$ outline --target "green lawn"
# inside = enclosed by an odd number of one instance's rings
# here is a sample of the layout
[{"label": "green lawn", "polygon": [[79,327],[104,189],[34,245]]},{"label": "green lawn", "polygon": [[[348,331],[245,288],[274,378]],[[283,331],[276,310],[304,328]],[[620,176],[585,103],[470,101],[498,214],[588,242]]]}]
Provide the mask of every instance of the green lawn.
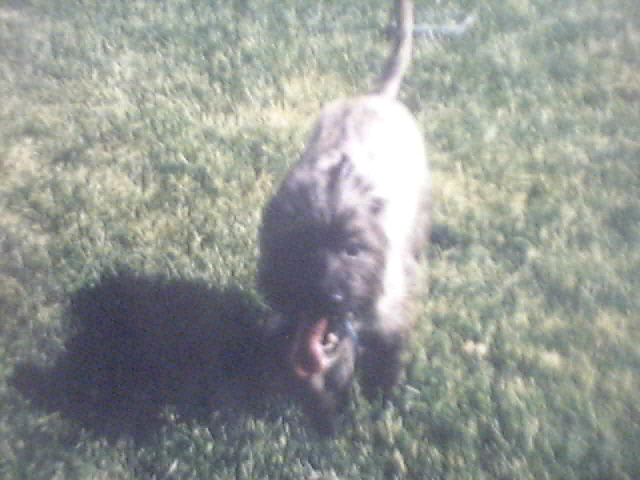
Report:
[{"label": "green lawn", "polygon": [[328,100],[365,90],[379,70],[388,48],[382,32],[390,0],[317,1],[109,0],[0,0],[0,478],[15,479],[506,479],[640,479],[640,237],[640,4],[635,0],[500,0],[417,1],[418,22],[444,22],[475,10],[479,19],[469,33],[457,39],[417,40],[414,64],[400,95],[416,115],[430,146],[435,189],[433,244],[429,248],[430,292],[418,301],[421,317],[406,378],[387,409],[357,396],[344,429],[334,439],[322,440],[308,430],[296,408],[281,407],[265,418],[247,417],[211,430],[205,421],[182,422],[167,410],[167,424],[143,445],[126,438],[111,443],[57,413],[41,410],[9,385],[16,366],[27,361],[49,366],[63,350],[70,331],[65,311],[71,293],[122,264],[136,272],[204,281],[216,287],[237,286],[255,297],[256,236],[261,208],[301,149],[315,112]]}]

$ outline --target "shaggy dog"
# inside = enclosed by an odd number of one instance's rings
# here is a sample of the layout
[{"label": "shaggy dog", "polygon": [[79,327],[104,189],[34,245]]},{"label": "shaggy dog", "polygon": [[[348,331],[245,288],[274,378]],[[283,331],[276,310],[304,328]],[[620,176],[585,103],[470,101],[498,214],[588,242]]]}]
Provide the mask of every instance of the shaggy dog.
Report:
[{"label": "shaggy dog", "polygon": [[430,179],[421,132],[409,111],[395,99],[403,75],[410,61],[413,23],[413,6],[410,0],[395,0],[395,11],[397,22],[395,46],[376,88],[370,94],[331,103],[320,114],[301,159],[291,168],[277,192],[265,208],[260,233],[260,256],[258,268],[258,284],[270,304],[280,315],[279,329],[288,340],[287,359],[291,376],[312,419],[321,432],[332,433],[336,415],[344,403],[357,362],[365,393],[387,392],[398,380],[403,368],[403,354],[414,319],[409,303],[421,251],[424,247],[429,221]]}]

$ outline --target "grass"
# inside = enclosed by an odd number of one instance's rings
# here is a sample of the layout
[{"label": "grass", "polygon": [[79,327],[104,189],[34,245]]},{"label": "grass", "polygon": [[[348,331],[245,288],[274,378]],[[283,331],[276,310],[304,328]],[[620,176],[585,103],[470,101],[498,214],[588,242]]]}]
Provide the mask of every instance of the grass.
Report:
[{"label": "grass", "polygon": [[296,409],[284,408],[268,419],[246,417],[212,435],[207,423],[170,421],[149,444],[139,445],[126,438],[110,443],[56,413],[42,412],[7,383],[17,364],[26,361],[49,365],[63,350],[69,327],[64,311],[70,294],[120,264],[135,271],[203,281],[221,287],[235,285],[254,296],[255,240],[262,206],[301,149],[313,115],[327,100],[364,90],[381,65],[387,47],[379,32],[386,19],[389,2],[220,2],[200,0],[0,1],[0,403],[0,477],[25,479],[244,478],[634,479],[640,477],[640,329],[638,325],[640,250],[640,8],[635,1],[569,0],[473,0],[418,2],[419,21],[444,20],[475,9],[480,19],[471,33],[456,40],[417,41],[414,64],[402,92],[430,144],[435,190],[433,245],[429,248],[430,289],[419,301],[421,316],[406,380],[387,409],[358,397],[349,414],[354,418],[335,439],[321,440],[305,428]]}]

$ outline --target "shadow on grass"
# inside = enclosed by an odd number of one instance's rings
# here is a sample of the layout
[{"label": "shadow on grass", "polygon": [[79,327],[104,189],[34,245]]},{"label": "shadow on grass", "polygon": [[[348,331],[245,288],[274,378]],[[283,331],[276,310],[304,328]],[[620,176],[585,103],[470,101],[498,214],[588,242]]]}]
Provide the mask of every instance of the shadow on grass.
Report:
[{"label": "shadow on grass", "polygon": [[199,282],[138,276],[128,272],[105,276],[97,285],[83,288],[72,295],[70,308],[73,330],[63,353],[51,367],[43,367],[31,364],[19,364],[12,379],[13,385],[37,406],[51,412],[58,412],[98,435],[113,439],[126,435],[142,440],[163,425],[162,412],[168,406],[176,413],[179,420],[210,420],[212,411],[223,412],[220,417],[228,420],[241,414],[266,414],[267,398],[279,389],[277,382],[282,377],[274,340],[260,323],[266,314],[256,302],[237,289],[216,289]]}]

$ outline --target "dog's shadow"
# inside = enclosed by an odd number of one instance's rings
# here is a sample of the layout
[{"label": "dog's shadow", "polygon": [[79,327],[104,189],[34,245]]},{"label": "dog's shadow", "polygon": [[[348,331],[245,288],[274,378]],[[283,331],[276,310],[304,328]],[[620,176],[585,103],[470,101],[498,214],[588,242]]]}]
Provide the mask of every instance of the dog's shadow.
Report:
[{"label": "dog's shadow", "polygon": [[106,276],[96,285],[84,287],[72,295],[69,308],[72,330],[63,352],[51,367],[44,367],[26,363],[17,366],[12,379],[13,385],[37,406],[51,412],[58,412],[98,435],[113,439],[126,435],[142,440],[165,423],[167,410],[180,420],[210,420],[212,411],[221,412],[224,418],[246,413],[263,414],[271,391],[277,390],[278,366],[277,342],[267,334],[262,322],[267,313],[254,298],[236,288],[219,289],[200,282],[140,276],[126,271]]}]

